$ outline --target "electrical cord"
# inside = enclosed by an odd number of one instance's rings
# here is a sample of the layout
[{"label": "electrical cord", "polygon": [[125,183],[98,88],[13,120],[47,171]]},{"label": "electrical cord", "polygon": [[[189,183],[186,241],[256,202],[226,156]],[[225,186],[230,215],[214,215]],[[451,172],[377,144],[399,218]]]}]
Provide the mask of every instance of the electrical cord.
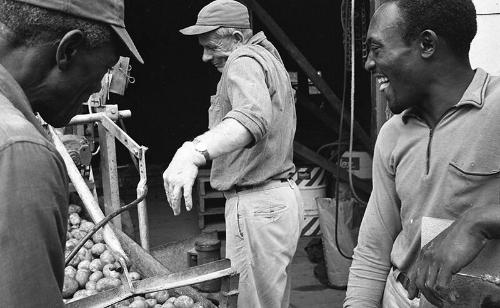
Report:
[{"label": "electrical cord", "polygon": [[[339,196],[340,186],[340,180],[341,147],[338,145],[336,159],[337,157],[337,170],[335,186],[335,244],[338,251],[341,256],[348,260],[352,260],[352,258],[342,251],[338,239],[339,212],[339,204],[340,200]],[[337,144],[340,145],[342,138],[344,107],[345,107],[346,91],[347,68],[345,64],[344,69],[344,76],[343,80],[344,84],[343,88],[341,109],[340,113],[340,117],[338,135]],[[348,40],[346,38],[344,41],[344,49],[345,51],[348,44]],[[344,50],[344,63],[348,62],[347,61],[347,54]],[[343,27],[345,33],[346,28],[343,21],[342,23]],[[345,0],[341,4],[343,9],[345,4]],[[342,17],[344,17],[343,11],[341,13]]]},{"label": "electrical cord", "polygon": [[78,243],[75,247],[65,259],[65,268],[69,263],[83,246],[86,242],[88,240],[100,229],[113,218],[130,209],[138,204],[146,198],[147,192],[147,187],[146,187],[143,194],[138,198],[130,203],[124,206],[112,213],[107,216],[93,227]]}]

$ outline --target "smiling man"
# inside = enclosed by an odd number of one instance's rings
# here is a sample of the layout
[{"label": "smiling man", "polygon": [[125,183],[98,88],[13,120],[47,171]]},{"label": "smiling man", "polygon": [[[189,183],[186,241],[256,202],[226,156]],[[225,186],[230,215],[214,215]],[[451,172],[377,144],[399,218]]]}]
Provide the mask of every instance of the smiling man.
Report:
[{"label": "smiling man", "polygon": [[[500,79],[492,76],[480,69],[472,70],[468,56],[470,44],[477,30],[475,9],[471,0],[390,0],[384,1],[374,14],[368,30],[369,53],[365,67],[375,76],[392,112],[396,114],[382,127],[375,146],[373,168],[373,189],[361,227],[357,246],[354,253],[344,307],[419,307],[416,286],[422,288],[421,307],[431,305],[428,301],[440,306],[444,297],[436,297],[436,285],[445,291],[450,277],[476,255],[485,238],[475,233],[461,243],[460,249],[450,250],[447,241],[437,242],[433,255],[447,256],[448,250],[464,256],[464,262],[445,262],[440,276],[437,270],[442,263],[428,263],[418,271],[413,271],[419,254],[422,216],[456,220],[468,216],[471,211],[498,203],[500,159]],[[463,234],[473,230],[469,224],[459,230]],[[457,243],[456,238],[447,237]]]},{"label": "smiling man", "polygon": [[199,168],[212,160],[211,186],[223,192],[226,199],[225,213],[226,227],[226,256],[231,259],[232,266],[240,273],[238,307],[265,308],[289,307],[290,283],[289,267],[297,245],[303,213],[302,202],[298,188],[290,178],[295,170],[293,162],[293,141],[296,125],[294,96],[288,74],[276,49],[266,38],[263,32],[253,35],[246,6],[231,0],[217,0],[207,5],[200,11],[196,25],[180,30],[184,35],[196,35],[203,50],[202,60],[213,65],[222,75],[218,85],[216,95],[212,96],[209,111],[209,131],[186,143],[178,150],[164,174],[164,183],[169,203],[176,215],[180,213],[181,197],[185,199],[188,211],[192,206],[192,187]]},{"label": "smiling man", "polygon": [[67,123],[90,94],[98,91],[103,74],[117,62],[120,50],[128,47],[138,60],[142,60],[125,29],[123,21],[123,1],[102,0],[98,1],[76,0],[69,1],[51,0],[0,0],[0,263],[0,307],[63,307],[61,291],[64,277],[64,256],[67,221],[68,195],[68,177],[64,163],[35,115],[37,111],[49,124],[59,127]]}]

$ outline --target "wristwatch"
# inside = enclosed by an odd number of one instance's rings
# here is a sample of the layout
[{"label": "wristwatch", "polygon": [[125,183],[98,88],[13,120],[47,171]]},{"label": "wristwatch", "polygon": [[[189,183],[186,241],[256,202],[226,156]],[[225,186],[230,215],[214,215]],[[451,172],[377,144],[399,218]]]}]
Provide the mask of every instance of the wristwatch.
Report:
[{"label": "wristwatch", "polygon": [[202,141],[198,139],[194,139],[193,142],[194,147],[196,151],[203,155],[206,161],[207,164],[211,159],[206,146]]}]

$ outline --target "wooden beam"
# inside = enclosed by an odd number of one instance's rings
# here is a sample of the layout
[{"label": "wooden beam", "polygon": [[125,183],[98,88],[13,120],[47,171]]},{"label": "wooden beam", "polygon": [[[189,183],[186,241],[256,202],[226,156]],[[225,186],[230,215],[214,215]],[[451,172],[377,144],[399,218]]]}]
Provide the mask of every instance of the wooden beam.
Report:
[{"label": "wooden beam", "polygon": [[[303,159],[316,165],[331,173],[335,178],[339,173],[339,180],[347,182],[349,181],[349,176],[348,172],[341,168],[340,169],[334,164],[330,161],[296,141],[294,141],[294,153]],[[360,179],[354,175],[352,175],[353,185],[358,189],[364,192],[369,194],[371,191],[371,186],[367,182]]]},{"label": "wooden beam", "polygon": [[[319,90],[325,97],[334,110],[339,114],[341,113],[341,102],[340,100],[322,77],[317,74],[317,71],[274,20],[255,0],[242,0],[255,14],[268,29],[297,63],[299,66],[307,75]],[[356,120],[353,121],[354,136],[367,150],[371,150],[372,147],[370,138]],[[344,120],[347,125],[350,125],[350,113],[344,110]]]}]

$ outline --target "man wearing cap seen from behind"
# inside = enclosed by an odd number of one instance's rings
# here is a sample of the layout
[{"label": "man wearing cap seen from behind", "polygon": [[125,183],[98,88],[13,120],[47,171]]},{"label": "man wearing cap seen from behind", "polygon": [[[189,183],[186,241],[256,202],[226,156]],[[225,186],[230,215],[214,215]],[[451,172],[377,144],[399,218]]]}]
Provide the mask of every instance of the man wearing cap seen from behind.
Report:
[{"label": "man wearing cap seen from behind", "polygon": [[192,206],[192,186],[200,167],[212,159],[211,186],[223,192],[226,199],[225,213],[226,227],[226,257],[231,258],[232,266],[240,273],[238,307],[267,308],[289,307],[290,283],[289,267],[297,246],[303,214],[302,202],[298,188],[290,178],[295,169],[293,162],[293,141],[296,124],[294,96],[288,74],[276,49],[266,38],[262,32],[254,35],[250,27],[248,9],[238,2],[229,0],[217,0],[204,7],[199,13],[197,23],[180,31],[186,35],[196,35],[203,50],[202,60],[212,64],[222,75],[218,85],[216,95],[212,96],[209,111],[209,130],[190,142],[186,142],[179,148],[163,176],[168,200],[176,215],[180,213],[180,204],[183,197],[189,211]]},{"label": "man wearing cap seen from behind", "polygon": [[122,0],[102,0],[96,1],[78,0],[0,0],[0,240],[0,307],[63,307],[62,294],[64,275],[64,261],[68,200],[68,183],[65,165],[35,115],[36,111],[50,124],[57,127],[67,124],[90,94],[99,91],[101,78],[117,61],[120,50],[127,48],[141,63],[142,60],[125,29],[123,21],[124,8]]}]

